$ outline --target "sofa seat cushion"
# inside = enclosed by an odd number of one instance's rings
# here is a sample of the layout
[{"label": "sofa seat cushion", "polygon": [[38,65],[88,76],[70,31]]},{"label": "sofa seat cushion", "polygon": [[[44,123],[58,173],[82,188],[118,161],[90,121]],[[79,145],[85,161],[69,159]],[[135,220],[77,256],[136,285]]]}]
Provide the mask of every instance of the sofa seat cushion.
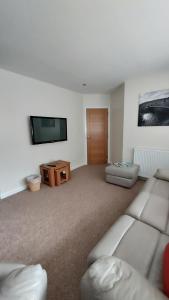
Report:
[{"label": "sofa seat cushion", "polygon": [[140,194],[136,197],[132,204],[131,204],[127,210],[126,214],[127,214],[133,217],[154,227],[164,233],[169,233],[169,227],[168,223],[169,219],[168,220],[169,212],[169,183],[165,181],[159,180],[158,180],[154,178],[149,180],[148,180]]},{"label": "sofa seat cushion", "polygon": [[136,220],[130,216],[124,215],[118,219],[118,220],[109,230],[98,243],[89,255],[88,260],[88,264],[92,263],[102,256],[110,256],[114,255],[119,258],[127,262],[143,275],[147,277],[149,270],[155,251],[157,247],[160,236],[160,232],[152,227],[148,226],[148,225]]}]

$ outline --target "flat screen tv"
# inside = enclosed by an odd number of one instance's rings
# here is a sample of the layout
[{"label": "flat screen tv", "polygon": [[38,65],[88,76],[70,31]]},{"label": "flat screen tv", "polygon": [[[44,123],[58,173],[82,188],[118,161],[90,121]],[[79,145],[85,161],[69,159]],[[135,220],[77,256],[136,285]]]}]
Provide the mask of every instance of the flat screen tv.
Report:
[{"label": "flat screen tv", "polygon": [[30,116],[31,130],[32,140],[32,144],[37,144],[50,143],[62,141],[66,141],[67,139],[67,119],[65,118],[44,117],[36,116]]}]

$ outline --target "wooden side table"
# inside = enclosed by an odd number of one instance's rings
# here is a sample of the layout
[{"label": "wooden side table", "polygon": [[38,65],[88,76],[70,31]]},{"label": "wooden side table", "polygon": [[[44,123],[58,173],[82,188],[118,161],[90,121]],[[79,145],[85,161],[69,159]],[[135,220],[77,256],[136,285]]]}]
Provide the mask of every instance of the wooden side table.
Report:
[{"label": "wooden side table", "polygon": [[71,178],[70,163],[70,162],[60,160],[49,163],[41,165],[40,168],[42,179],[42,181],[52,187],[56,185],[59,185],[67,181]]},{"label": "wooden side table", "polygon": [[54,168],[51,168],[50,166],[43,164],[45,165],[41,165],[40,167],[40,171],[42,179],[42,182],[46,184],[47,184],[52,187],[55,186],[55,179]]},{"label": "wooden side table", "polygon": [[59,169],[55,169],[55,183],[57,186],[69,180],[69,176],[68,167],[66,166],[64,167],[63,167]]}]

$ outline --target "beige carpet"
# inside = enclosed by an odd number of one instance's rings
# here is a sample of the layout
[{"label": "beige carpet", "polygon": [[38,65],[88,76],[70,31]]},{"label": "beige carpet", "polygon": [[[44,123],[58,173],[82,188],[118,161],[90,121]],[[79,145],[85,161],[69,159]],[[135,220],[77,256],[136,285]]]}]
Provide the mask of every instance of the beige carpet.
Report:
[{"label": "beige carpet", "polygon": [[32,193],[28,191],[22,192],[0,202],[0,261],[12,261],[22,262],[26,264],[32,264],[41,263],[48,273],[48,300],[79,300],[79,287],[80,279],[86,268],[86,259],[89,252],[96,243],[107,230],[124,211],[134,198],[141,188],[143,183],[140,181],[130,190],[109,184],[104,182],[104,166],[84,166],[72,172],[72,178],[69,182],[58,187],[53,188],[43,185],[40,192]]}]

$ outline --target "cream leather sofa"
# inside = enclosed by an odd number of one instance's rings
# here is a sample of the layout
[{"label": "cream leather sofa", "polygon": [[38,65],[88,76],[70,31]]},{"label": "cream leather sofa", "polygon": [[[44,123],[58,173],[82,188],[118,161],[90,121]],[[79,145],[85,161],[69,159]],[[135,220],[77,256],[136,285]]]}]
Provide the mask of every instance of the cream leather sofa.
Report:
[{"label": "cream leather sofa", "polygon": [[[145,299],[143,300],[167,299],[161,291],[162,287],[162,260],[164,249],[169,240],[169,181],[165,180],[161,180],[154,177],[146,182],[142,190],[127,210],[125,215],[121,216],[117,221],[102,238],[88,256],[88,264],[89,268],[83,277],[81,283],[81,298],[84,300],[93,300],[97,299],[104,300],[122,300],[126,299],[128,300]],[[133,274],[130,279],[126,279],[123,272],[127,267],[130,274]],[[145,285],[147,290],[145,294],[139,291],[145,290]],[[131,278],[135,278],[132,283]],[[153,290],[152,294],[148,292]]]},{"label": "cream leather sofa", "polygon": [[47,274],[45,270],[39,265],[26,266],[21,264],[13,263],[0,263],[0,300],[46,300],[47,286]]}]

